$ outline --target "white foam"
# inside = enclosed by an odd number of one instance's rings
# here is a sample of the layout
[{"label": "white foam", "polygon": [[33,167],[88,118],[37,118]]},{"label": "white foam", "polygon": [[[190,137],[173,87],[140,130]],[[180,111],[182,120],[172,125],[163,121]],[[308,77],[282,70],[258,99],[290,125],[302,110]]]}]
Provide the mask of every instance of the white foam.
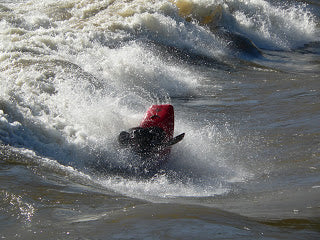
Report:
[{"label": "white foam", "polygon": [[233,9],[231,13],[236,21],[235,24],[230,28],[244,34],[254,41],[257,46],[264,48],[271,48],[286,49],[300,46],[304,43],[311,41],[317,37],[316,19],[304,4],[288,4],[274,5],[267,1],[263,0],[250,0],[248,1],[229,1],[232,2],[228,7],[230,10]]},{"label": "white foam", "polygon": [[153,200],[155,201],[161,198],[192,197],[206,197],[224,194],[230,190],[228,188],[223,186],[216,183],[213,185],[206,182],[207,185],[200,185],[189,182],[183,183],[178,180],[174,181],[169,180],[166,175],[159,175],[150,180],[131,180],[120,178],[114,178],[100,179],[99,182],[102,186],[105,186],[112,189],[116,192],[118,192],[127,196],[143,199]]},{"label": "white foam", "polygon": [[285,50],[301,46],[305,43],[312,41],[319,40],[319,31],[317,27],[317,19],[306,4],[294,2],[283,2],[277,3],[264,0],[234,0],[220,1],[178,0],[174,2],[190,15],[187,16],[193,18],[200,22],[204,22],[205,18],[211,19],[206,24],[211,28],[215,29],[219,26],[231,31],[233,33],[240,33],[254,42],[259,48],[283,49]]},{"label": "white foam", "polygon": [[[208,27],[194,21],[189,22],[179,15],[177,7],[168,1],[88,1],[84,0],[54,1],[34,1],[9,4],[13,11],[7,11],[0,23],[1,38],[0,45],[0,140],[5,144],[32,151],[35,155],[54,160],[48,165],[74,166],[84,171],[84,162],[105,159],[117,161],[116,157],[118,153],[113,144],[117,135],[120,131],[137,125],[149,105],[156,103],[169,103],[171,97],[176,97],[192,95],[206,78],[203,73],[164,53],[156,47],[172,47],[187,53],[218,59],[229,56],[228,43],[218,38]],[[173,150],[170,170],[178,172],[185,170],[195,182],[170,181],[170,176],[162,175],[149,181],[123,180],[117,181],[111,177],[99,181],[105,186],[130,195],[144,194],[152,196],[210,196],[227,191],[229,181],[242,181],[250,175],[240,164],[234,165],[233,159],[236,152],[229,152],[219,141],[226,137],[232,139],[232,134],[216,129],[213,123],[199,129],[198,124],[177,117],[177,131],[186,132],[186,138]],[[216,2],[208,1],[196,1],[202,10],[213,5],[214,10],[219,3],[223,7],[224,19],[223,26],[237,32],[241,32],[261,45],[287,48],[314,39],[315,27],[314,16],[300,4],[287,7],[279,7],[262,0],[238,1],[229,0]],[[231,165],[236,167],[230,170]]]}]

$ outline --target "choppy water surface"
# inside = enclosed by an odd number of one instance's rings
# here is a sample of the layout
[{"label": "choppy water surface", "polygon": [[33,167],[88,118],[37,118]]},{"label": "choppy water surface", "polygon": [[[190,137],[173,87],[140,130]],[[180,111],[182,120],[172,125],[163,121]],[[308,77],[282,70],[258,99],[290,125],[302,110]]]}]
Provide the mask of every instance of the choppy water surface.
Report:
[{"label": "choppy water surface", "polygon": [[[194,0],[160,1],[133,0],[127,1],[91,1],[87,0],[51,1],[11,1],[0,2],[0,152],[0,236],[4,239],[318,239],[320,228],[320,61],[319,2],[315,0],[304,1],[250,0],[223,0],[201,1]],[[157,174],[145,176],[134,171],[139,161],[134,156],[119,150],[115,141],[119,132],[137,125],[149,106],[157,103],[169,103],[175,106],[175,134],[186,132],[185,140],[173,147],[169,162]]]}]

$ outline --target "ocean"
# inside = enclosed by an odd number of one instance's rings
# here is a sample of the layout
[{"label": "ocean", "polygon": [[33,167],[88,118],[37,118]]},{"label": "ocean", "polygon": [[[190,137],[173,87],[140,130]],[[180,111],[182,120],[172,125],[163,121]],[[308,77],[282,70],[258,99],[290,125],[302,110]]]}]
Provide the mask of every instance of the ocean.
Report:
[{"label": "ocean", "polygon": [[[0,6],[0,239],[231,239],[256,240],[300,239],[317,240],[320,235],[320,2],[315,0],[88,0],[1,0]],[[185,132],[185,139],[173,146],[168,162],[152,174],[142,175],[137,169],[140,163],[136,155],[118,148],[117,139],[119,132],[139,125],[148,107],[154,104],[173,104],[175,111],[175,135]]]}]

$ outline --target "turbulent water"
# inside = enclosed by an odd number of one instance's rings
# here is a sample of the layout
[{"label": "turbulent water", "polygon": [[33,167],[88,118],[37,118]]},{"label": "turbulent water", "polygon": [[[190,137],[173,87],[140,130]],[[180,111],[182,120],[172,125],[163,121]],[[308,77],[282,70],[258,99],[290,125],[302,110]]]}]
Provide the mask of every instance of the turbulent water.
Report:
[{"label": "turbulent water", "polygon": [[[316,0],[127,0],[5,0],[0,2],[0,238],[8,239],[319,239],[320,233],[320,2]],[[175,107],[175,135],[185,132],[185,140],[173,146],[169,161],[156,174],[140,174],[138,157],[119,149],[116,140],[119,132],[138,125],[150,104],[169,103]]]}]

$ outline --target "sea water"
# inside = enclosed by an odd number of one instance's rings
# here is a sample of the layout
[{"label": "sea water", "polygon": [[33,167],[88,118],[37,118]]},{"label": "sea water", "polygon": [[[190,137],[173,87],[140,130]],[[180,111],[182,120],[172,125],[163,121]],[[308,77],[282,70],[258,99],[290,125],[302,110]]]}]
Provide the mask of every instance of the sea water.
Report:
[{"label": "sea water", "polygon": [[[133,0],[125,1],[71,0],[63,1],[9,0],[0,2],[0,152],[0,236],[4,239],[318,239],[320,230],[320,33],[319,29],[320,3],[315,0],[202,0]],[[173,146],[169,161],[157,173],[145,175],[136,170],[140,160],[133,154],[119,149],[116,141],[119,132],[138,125],[150,104],[169,104],[175,107],[175,135],[185,132],[185,140]]]}]

